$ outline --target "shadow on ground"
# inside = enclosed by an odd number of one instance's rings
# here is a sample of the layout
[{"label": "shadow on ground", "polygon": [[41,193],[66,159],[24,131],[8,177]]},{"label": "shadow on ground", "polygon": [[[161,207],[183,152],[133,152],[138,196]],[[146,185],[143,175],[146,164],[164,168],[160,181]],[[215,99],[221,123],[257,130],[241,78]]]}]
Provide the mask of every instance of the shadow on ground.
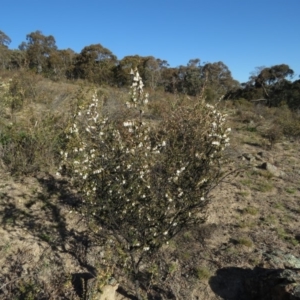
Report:
[{"label": "shadow on ground", "polygon": [[235,267],[221,268],[217,271],[215,276],[211,277],[209,284],[214,293],[225,300],[291,300],[300,299],[300,270],[280,269],[268,269],[257,267],[252,270],[250,269],[244,269]]}]

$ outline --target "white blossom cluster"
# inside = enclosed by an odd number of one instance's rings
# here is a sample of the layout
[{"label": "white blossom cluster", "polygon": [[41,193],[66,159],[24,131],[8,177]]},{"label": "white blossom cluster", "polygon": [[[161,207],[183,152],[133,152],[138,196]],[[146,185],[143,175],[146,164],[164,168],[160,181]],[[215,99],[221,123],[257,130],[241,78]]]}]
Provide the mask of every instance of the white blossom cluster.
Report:
[{"label": "white blossom cluster", "polygon": [[137,69],[133,70],[131,69],[130,75],[131,73],[133,80],[131,87],[131,90],[130,95],[131,93],[130,101],[126,102],[127,107],[130,108],[137,108],[141,109],[144,105],[148,104],[148,100],[149,94],[144,92],[143,88],[144,86],[142,79]]},{"label": "white blossom cluster", "polygon": [[[62,164],[70,170],[75,185],[81,191],[83,202],[88,208],[85,213],[91,214],[100,227],[106,227],[114,233],[120,235],[118,240],[122,240],[124,250],[134,249],[143,252],[155,249],[170,239],[185,225],[194,222],[207,204],[210,187],[218,180],[217,171],[224,148],[229,145],[229,135],[230,129],[225,127],[225,115],[218,112],[214,106],[202,104],[195,109],[190,110],[180,109],[172,114],[158,126],[152,127],[142,118],[117,121],[111,121],[102,115],[98,99],[95,94],[87,109],[80,109],[74,117],[74,121],[69,128],[67,134],[69,141],[69,146],[67,150],[61,152]],[[129,110],[139,108],[148,104],[148,94],[144,93],[142,80],[137,70],[132,71],[133,81],[131,88],[131,99],[126,104]]]},{"label": "white blossom cluster", "polygon": [[0,91],[8,92],[9,91],[10,83],[12,80],[13,79],[8,79],[10,80],[6,82],[1,80],[3,79],[0,77]]}]

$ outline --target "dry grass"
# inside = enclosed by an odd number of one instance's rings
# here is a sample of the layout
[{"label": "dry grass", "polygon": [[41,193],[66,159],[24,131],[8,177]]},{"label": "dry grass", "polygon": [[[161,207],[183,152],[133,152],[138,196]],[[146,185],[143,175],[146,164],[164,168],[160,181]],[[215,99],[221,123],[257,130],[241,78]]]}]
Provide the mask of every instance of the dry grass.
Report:
[{"label": "dry grass", "polygon": [[[1,224],[0,229],[1,239],[0,243],[1,265],[5,267],[0,271],[0,287],[6,282],[12,282],[0,291],[0,299],[35,299],[39,296],[54,299],[61,297],[68,299],[79,299],[79,295],[75,292],[72,276],[98,270],[90,269],[90,261],[98,262],[100,267],[104,270],[103,249],[94,247],[92,236],[86,236],[83,218],[76,214],[78,202],[76,195],[67,188],[67,184],[60,181],[54,176],[60,149],[64,142],[63,133],[70,115],[77,101],[84,102],[86,95],[92,92],[93,86],[82,86],[65,82],[52,82],[35,75],[14,73],[14,90],[11,95],[15,97],[15,103],[9,102],[0,91],[1,106],[0,123],[0,153],[4,168],[1,169],[0,200]],[[187,290],[183,288],[178,292],[177,287],[189,286],[193,292],[203,288],[205,292],[197,294],[199,299],[215,299],[215,295],[206,296],[210,289],[209,280],[218,269],[229,267],[243,268],[256,267],[262,260],[258,254],[266,248],[272,250],[279,248],[298,257],[300,252],[299,241],[296,237],[299,230],[299,210],[300,200],[299,181],[300,155],[299,150],[300,122],[299,115],[284,108],[256,107],[247,101],[226,102],[223,107],[229,115],[232,129],[231,168],[245,167],[246,171],[241,171],[242,177],[229,177],[214,193],[213,201],[208,211],[207,225],[219,228],[203,234],[198,227],[192,228],[170,242],[159,255],[156,270],[165,281],[165,286],[160,287],[180,299],[188,299],[192,297],[181,294]],[[279,167],[287,173],[287,179],[275,178],[267,171],[255,169],[250,171],[245,166],[248,162],[241,161],[238,157],[241,153],[256,153],[263,150],[275,158]],[[159,91],[153,95],[150,109],[146,114],[149,119],[154,121],[162,118],[180,101],[194,101],[185,97],[179,98]],[[98,91],[106,100],[106,109],[114,113],[127,97],[127,92],[110,88],[102,88]],[[115,266],[114,275],[125,290],[131,283],[126,282],[124,272],[120,266]],[[52,174],[49,178],[41,177],[33,178],[42,171]],[[40,258],[37,263],[31,262],[30,258],[34,253]],[[13,73],[0,74],[3,80],[9,79]],[[18,179],[9,172],[20,175]],[[275,129],[275,137],[270,136]],[[48,249],[43,254],[41,249]],[[150,275],[145,273],[145,278]]]}]

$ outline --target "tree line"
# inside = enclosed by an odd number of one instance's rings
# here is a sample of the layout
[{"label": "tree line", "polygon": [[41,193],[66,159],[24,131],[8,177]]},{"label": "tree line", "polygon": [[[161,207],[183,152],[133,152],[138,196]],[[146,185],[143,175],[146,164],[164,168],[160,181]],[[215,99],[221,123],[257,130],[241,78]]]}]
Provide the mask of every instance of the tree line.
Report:
[{"label": "tree line", "polygon": [[10,70],[19,69],[32,70],[54,80],[66,79],[70,80],[83,79],[95,84],[122,87],[130,85],[131,81],[130,70],[137,68],[144,81],[145,86],[153,90],[160,89],[172,93],[182,93],[193,96],[197,96],[203,91],[207,100],[216,100],[222,97],[226,99],[239,99],[243,98],[250,101],[263,99],[270,106],[276,106],[285,103],[294,109],[300,107],[300,80],[290,81],[295,72],[286,64],[257,68],[256,72],[251,75],[248,82],[241,84],[233,78],[229,69],[222,61],[211,63],[201,63],[200,59],[190,59],[186,66],[170,67],[166,60],[149,56],[129,55],[119,60],[111,51],[100,44],[94,44],[84,47],[79,54],[71,49],[57,49],[55,38],[51,35],[47,36],[40,31],[36,31],[26,35],[26,40],[21,43],[17,49],[9,49],[10,37],[0,30],[0,69]]},{"label": "tree line", "polygon": [[250,77],[248,82],[244,83],[239,87],[230,91],[226,94],[225,99],[244,99],[252,101],[263,101],[269,106],[279,106],[284,104],[288,105],[291,109],[295,110],[300,108],[300,79],[293,81],[290,80],[294,77],[294,72],[287,64],[281,64],[279,65],[275,65],[271,67],[257,67]]},{"label": "tree line", "polygon": [[126,56],[120,60],[110,50],[99,44],[94,44],[84,47],[79,54],[70,49],[57,49],[55,38],[51,35],[47,36],[43,35],[41,31],[36,31],[31,33],[26,36],[26,40],[21,43],[17,49],[8,49],[11,40],[4,32],[0,31],[0,51],[1,69],[26,69],[34,71],[56,80],[67,79],[84,79],[96,84],[104,84],[121,87],[130,85],[131,81],[130,70],[137,68],[144,81],[145,86],[153,90],[161,88],[168,92],[176,93],[174,92],[184,93],[190,95],[196,95],[200,93],[205,83],[208,88],[207,92],[208,96],[212,98],[224,94],[231,89],[238,86],[238,82],[232,78],[231,72],[226,65],[222,62],[200,64],[200,59],[191,59],[186,66],[180,66],[176,68],[171,68],[166,60],[159,59],[152,56],[144,56],[134,55]]}]

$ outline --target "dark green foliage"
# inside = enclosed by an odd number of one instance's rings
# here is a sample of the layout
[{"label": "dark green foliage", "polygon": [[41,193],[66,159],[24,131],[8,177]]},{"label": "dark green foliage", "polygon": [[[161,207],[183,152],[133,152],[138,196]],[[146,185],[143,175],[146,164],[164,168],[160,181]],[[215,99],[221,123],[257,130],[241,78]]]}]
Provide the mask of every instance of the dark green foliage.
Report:
[{"label": "dark green foliage", "polygon": [[113,84],[113,68],[115,65],[117,60],[115,55],[113,55],[111,51],[104,47],[100,44],[94,44],[84,48],[78,56],[77,56],[74,68],[74,74],[76,78],[86,79],[94,83],[103,84]]},{"label": "dark green foliage", "polygon": [[300,80],[292,82],[286,79],[288,77],[292,78],[294,71],[285,64],[277,65],[268,68],[259,68],[259,73],[256,75],[252,75],[247,83],[242,84],[241,88],[233,89],[226,94],[225,99],[238,99],[243,98],[252,101],[263,101],[269,106],[278,106],[286,104],[292,109],[295,110],[300,108]]}]

